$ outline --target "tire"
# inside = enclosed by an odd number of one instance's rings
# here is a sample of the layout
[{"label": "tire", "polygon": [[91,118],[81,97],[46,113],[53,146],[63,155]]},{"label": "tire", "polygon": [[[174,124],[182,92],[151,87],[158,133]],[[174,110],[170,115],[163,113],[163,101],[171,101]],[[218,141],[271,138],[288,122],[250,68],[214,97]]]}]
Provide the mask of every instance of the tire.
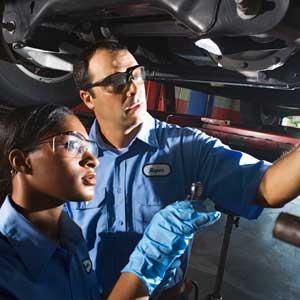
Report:
[{"label": "tire", "polygon": [[[47,74],[46,78],[41,76],[39,77],[32,73],[23,66],[19,67],[15,64],[16,58],[9,44],[6,44],[1,27],[0,32],[0,103],[6,105],[16,107],[27,105],[50,103],[65,105],[71,107],[81,102],[79,95],[74,83],[71,73],[60,74],[52,70],[46,70]],[[0,4],[0,19],[3,20],[4,7],[7,6],[3,0]]]},{"label": "tire", "polygon": [[67,78],[61,80],[57,82],[53,81],[49,83],[42,82],[29,76],[14,64],[0,60],[0,103],[15,107],[27,105],[50,103],[54,103],[68,106],[70,107],[80,103],[80,99],[71,75]]}]

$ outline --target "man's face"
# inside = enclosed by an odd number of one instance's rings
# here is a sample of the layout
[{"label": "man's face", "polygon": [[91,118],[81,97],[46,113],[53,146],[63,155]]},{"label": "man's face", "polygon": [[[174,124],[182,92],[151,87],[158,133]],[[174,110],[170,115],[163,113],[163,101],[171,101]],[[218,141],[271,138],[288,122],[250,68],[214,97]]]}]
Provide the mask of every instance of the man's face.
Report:
[{"label": "man's face", "polygon": [[[102,86],[93,87],[91,96],[93,97],[92,102],[95,114],[101,126],[108,126],[111,128],[130,130],[136,127],[142,123],[143,115],[146,111],[147,108],[144,82],[137,80],[131,80],[127,86],[123,90],[115,92],[110,91]],[[111,52],[104,50],[98,50],[90,60],[89,67],[89,77],[91,83],[101,80],[117,72],[124,72],[129,68],[138,65],[137,61],[135,59],[127,50],[123,50],[115,52]]]}]

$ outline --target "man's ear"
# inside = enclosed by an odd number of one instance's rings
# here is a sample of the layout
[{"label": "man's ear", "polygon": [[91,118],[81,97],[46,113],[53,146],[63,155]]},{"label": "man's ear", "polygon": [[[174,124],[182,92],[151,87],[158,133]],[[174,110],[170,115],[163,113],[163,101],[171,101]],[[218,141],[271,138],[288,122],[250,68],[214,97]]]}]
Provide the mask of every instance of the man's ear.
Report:
[{"label": "man's ear", "polygon": [[80,97],[84,103],[88,108],[88,109],[93,110],[94,110],[94,103],[92,95],[87,91],[81,90],[79,91]]},{"label": "man's ear", "polygon": [[27,174],[31,174],[32,170],[30,160],[21,150],[17,149],[13,149],[9,154],[9,161],[12,168],[14,172],[18,173],[19,172]]}]

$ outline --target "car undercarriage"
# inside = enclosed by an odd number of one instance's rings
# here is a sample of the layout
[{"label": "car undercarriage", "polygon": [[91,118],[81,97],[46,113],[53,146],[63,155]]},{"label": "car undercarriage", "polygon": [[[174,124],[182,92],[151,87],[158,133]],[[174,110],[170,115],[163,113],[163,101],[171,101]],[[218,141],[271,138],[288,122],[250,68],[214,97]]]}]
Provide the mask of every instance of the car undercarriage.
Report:
[{"label": "car undercarriage", "polygon": [[[117,39],[126,44],[142,64],[148,68],[148,79],[200,90],[210,93],[239,98],[246,101],[258,101],[268,107],[298,108],[299,80],[299,46],[300,24],[298,18],[300,7],[299,1],[275,0],[270,1],[264,0],[175,0],[129,1],[124,0],[106,1],[89,0],[85,1],[54,0],[26,1],[2,1],[2,18],[1,75],[2,81],[1,90],[7,97],[3,100],[15,105],[20,105],[24,102],[29,103],[52,101],[71,105],[78,101],[72,81],[72,64],[83,48],[96,41],[106,38]],[[30,97],[24,86],[30,86]],[[20,82],[12,84],[11,77]],[[6,62],[14,63],[15,68]]]}]

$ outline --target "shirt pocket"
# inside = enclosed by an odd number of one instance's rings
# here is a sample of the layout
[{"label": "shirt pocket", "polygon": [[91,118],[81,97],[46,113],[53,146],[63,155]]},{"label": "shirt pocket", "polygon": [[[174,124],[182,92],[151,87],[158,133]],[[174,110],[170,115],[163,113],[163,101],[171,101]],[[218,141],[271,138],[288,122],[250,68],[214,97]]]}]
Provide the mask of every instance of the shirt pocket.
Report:
[{"label": "shirt pocket", "polygon": [[[107,201],[105,190],[100,191],[96,191],[95,196],[91,201],[83,202],[79,203],[78,207],[72,211],[73,215],[73,219],[81,228],[85,237],[89,241],[94,241],[95,237],[92,236],[98,231],[106,231],[108,228],[107,202]],[[88,245],[90,250],[91,245]]]},{"label": "shirt pocket", "polygon": [[152,219],[155,214],[163,208],[164,207],[160,204],[155,204],[149,205],[151,204],[146,205],[142,204],[137,204],[135,208],[135,221],[136,219],[135,226],[135,231],[141,233],[143,233],[145,229]]},{"label": "shirt pocket", "polygon": [[96,208],[100,208],[106,206],[106,193],[105,189],[97,189],[96,187],[94,198],[92,200],[78,203],[77,208],[79,210],[87,210]]},{"label": "shirt pocket", "polygon": [[168,204],[168,199],[173,199],[175,194],[177,193],[177,188],[176,184],[174,184],[172,176],[167,177],[144,177],[134,186],[133,191],[135,202],[139,205],[147,205],[151,206],[160,205],[160,206]]}]

